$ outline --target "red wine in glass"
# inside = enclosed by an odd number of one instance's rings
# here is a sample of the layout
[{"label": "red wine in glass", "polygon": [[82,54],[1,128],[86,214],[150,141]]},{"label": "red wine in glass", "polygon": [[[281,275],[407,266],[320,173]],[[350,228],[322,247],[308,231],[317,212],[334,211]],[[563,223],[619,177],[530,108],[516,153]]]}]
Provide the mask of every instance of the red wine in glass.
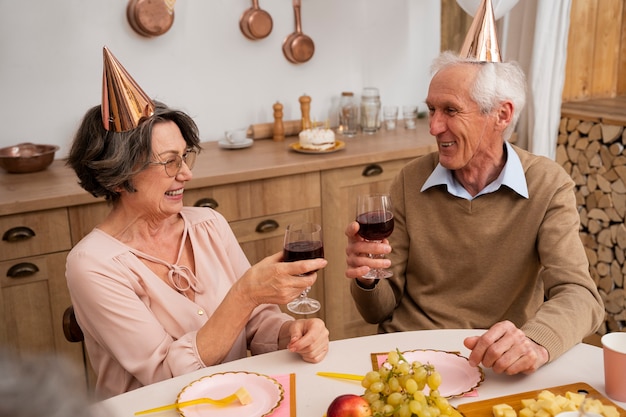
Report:
[{"label": "red wine in glass", "polygon": [[[359,230],[358,234],[366,240],[379,242],[388,237],[392,234],[394,227],[394,220],[392,206],[390,196],[386,194],[359,195],[357,202],[356,220],[359,224]],[[373,279],[388,278],[393,275],[391,271],[384,269],[378,269],[374,268],[362,277]],[[382,259],[385,255],[370,255],[371,258],[377,257]]]},{"label": "red wine in glass", "polygon": [[[289,224],[285,232],[283,251],[283,258],[284,262],[292,262],[302,260],[320,258],[324,257],[321,226],[313,223],[302,223],[298,224]],[[287,308],[292,312],[298,314],[311,314],[317,312],[321,307],[320,302],[312,298],[308,297],[309,287],[302,292],[298,298],[287,304]],[[316,272],[311,270],[307,275]]]},{"label": "red wine in glass", "polygon": [[294,242],[290,242],[286,244],[283,253],[285,262],[291,262],[301,260],[320,258],[324,257],[323,245],[321,241],[296,241]]},{"label": "red wine in glass", "polygon": [[357,217],[357,221],[360,226],[358,234],[367,240],[376,241],[381,241],[390,236],[394,228],[394,224],[393,213],[386,211],[373,211],[360,214]]}]

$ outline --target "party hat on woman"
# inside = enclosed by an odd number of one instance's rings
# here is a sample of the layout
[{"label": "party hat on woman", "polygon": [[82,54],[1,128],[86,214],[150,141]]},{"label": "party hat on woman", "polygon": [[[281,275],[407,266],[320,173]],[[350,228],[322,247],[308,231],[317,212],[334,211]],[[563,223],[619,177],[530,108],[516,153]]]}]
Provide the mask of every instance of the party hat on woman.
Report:
[{"label": "party hat on woman", "polygon": [[104,60],[103,71],[103,92],[101,109],[103,126],[107,131],[122,132],[136,128],[141,120],[152,115],[154,111],[154,104],[149,97],[140,87],[105,45],[103,49]]},{"label": "party hat on woman", "polygon": [[483,62],[501,62],[501,56],[497,37],[495,21],[492,4],[492,0],[482,0],[467,34],[460,52],[461,57],[474,59]]}]

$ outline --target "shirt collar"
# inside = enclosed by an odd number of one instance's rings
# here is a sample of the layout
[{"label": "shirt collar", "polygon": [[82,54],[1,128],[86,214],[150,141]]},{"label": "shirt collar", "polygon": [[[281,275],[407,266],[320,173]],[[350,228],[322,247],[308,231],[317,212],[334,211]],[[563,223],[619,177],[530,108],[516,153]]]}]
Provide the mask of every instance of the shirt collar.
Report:
[{"label": "shirt collar", "polygon": [[439,185],[445,185],[449,193],[455,196],[469,200],[471,200],[481,195],[497,191],[502,185],[506,186],[524,198],[529,198],[527,184],[523,168],[520,160],[510,143],[505,141],[505,148],[507,155],[507,159],[503,168],[498,178],[489,184],[474,197],[471,196],[454,177],[452,171],[445,168],[439,163],[428,178],[421,189],[422,192],[429,188]]}]

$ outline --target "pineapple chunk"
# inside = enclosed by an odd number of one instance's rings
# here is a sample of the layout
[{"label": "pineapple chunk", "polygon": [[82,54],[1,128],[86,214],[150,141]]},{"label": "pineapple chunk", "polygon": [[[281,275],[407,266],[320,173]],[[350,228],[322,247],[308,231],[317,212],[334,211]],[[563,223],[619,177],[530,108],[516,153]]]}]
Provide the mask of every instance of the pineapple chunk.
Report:
[{"label": "pineapple chunk", "polygon": [[549,412],[543,409],[539,409],[535,414],[535,417],[553,417]]},{"label": "pineapple chunk", "polygon": [[619,417],[620,413],[619,412],[615,406],[605,405],[604,404],[602,414],[606,417]]},{"label": "pineapple chunk", "polygon": [[573,402],[569,400],[568,401],[568,402],[561,407],[562,409],[562,411],[578,411],[579,407]]},{"label": "pineapple chunk", "polygon": [[574,407],[579,408],[585,398],[585,394],[568,391],[565,395],[574,405]]},{"label": "pineapple chunk", "polygon": [[537,402],[541,408],[543,410],[550,414],[548,415],[554,416],[560,412],[561,412],[561,407],[555,402],[554,397],[550,399],[545,399],[545,396],[544,399],[539,399]]},{"label": "pineapple chunk", "polygon": [[244,387],[240,387],[235,393],[236,396],[242,405],[246,405],[252,402],[253,400],[251,395]]},{"label": "pineapple chunk", "polygon": [[601,414],[603,410],[604,406],[600,400],[596,399],[592,400],[589,400],[585,403],[583,407],[586,412]]},{"label": "pineapple chunk", "polygon": [[561,395],[557,395],[555,398],[555,402],[562,410],[569,402],[569,400],[565,397]]},{"label": "pineapple chunk", "polygon": [[510,417],[510,412],[508,416],[506,414],[507,411],[513,411],[515,414],[515,411],[511,406],[507,404],[501,403],[502,404],[497,404],[492,407],[492,412],[494,417]]},{"label": "pineapple chunk", "polygon": [[544,399],[547,400],[552,400],[555,398],[555,394],[548,390],[543,390],[538,394],[537,399],[540,400]]},{"label": "pineapple chunk", "polygon": [[519,417],[534,417],[535,415],[534,411],[527,407],[523,407],[518,413]]}]

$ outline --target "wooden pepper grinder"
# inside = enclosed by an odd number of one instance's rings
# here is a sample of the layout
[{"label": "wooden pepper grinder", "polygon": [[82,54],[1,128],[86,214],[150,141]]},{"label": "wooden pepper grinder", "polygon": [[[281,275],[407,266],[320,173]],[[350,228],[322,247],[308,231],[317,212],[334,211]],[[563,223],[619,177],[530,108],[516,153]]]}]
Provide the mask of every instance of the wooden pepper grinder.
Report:
[{"label": "wooden pepper grinder", "polygon": [[273,105],[274,115],[273,138],[273,140],[279,142],[285,140],[285,134],[283,120],[283,105],[278,101]]},{"label": "wooden pepper grinder", "polygon": [[299,98],[301,108],[302,120],[302,130],[311,129],[310,112],[310,107],[311,99],[308,95],[304,95]]}]

